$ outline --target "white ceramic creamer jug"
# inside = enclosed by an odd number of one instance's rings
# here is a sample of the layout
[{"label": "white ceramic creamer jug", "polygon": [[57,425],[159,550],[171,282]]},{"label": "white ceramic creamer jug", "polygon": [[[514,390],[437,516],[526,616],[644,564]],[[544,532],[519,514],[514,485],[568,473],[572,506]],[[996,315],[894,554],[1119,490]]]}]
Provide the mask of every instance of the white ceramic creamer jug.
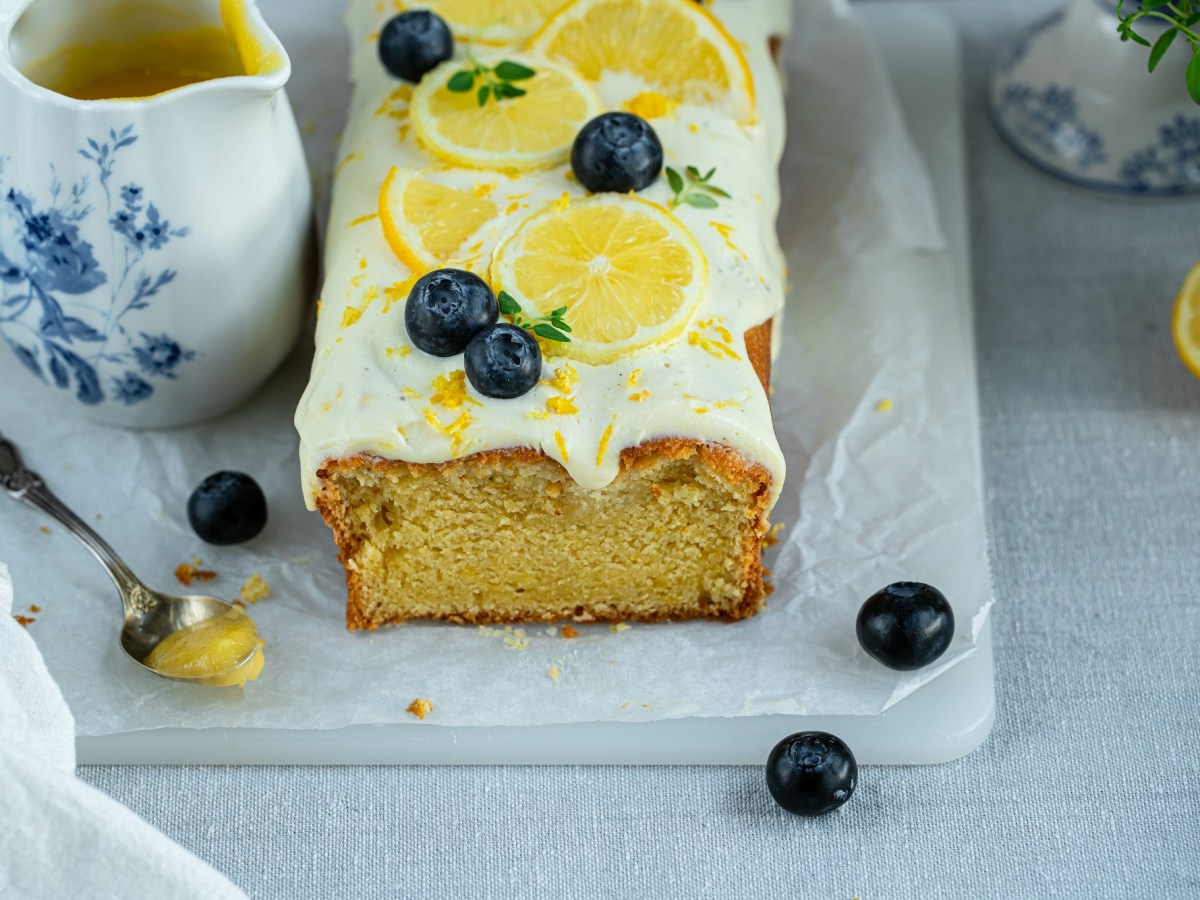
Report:
[{"label": "white ceramic creamer jug", "polygon": [[283,89],[290,75],[289,58],[250,0],[0,0],[0,334],[33,378],[0,385],[0,390],[24,390],[37,382],[72,395],[91,419],[129,427],[162,428],[196,422],[221,414],[248,399],[285,357],[297,338],[312,283],[313,238],[311,186],[296,123]]}]

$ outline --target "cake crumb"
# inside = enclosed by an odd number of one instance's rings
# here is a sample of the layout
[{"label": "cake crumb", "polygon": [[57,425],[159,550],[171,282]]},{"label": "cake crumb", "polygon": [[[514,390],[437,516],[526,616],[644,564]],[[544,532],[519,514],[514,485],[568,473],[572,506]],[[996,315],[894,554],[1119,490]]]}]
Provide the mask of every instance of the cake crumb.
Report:
[{"label": "cake crumb", "polygon": [[478,633],[487,637],[501,637],[506,648],[515,651],[527,650],[529,642],[524,629],[506,626],[502,629],[479,625]]},{"label": "cake crumb", "polygon": [[38,605],[34,604],[29,607],[30,612],[35,613],[40,613],[43,609]]},{"label": "cake crumb", "polygon": [[246,605],[241,599],[235,599],[232,601],[232,605],[245,609]]},{"label": "cake crumb", "polygon": [[427,715],[433,710],[433,705],[431,701],[421,698],[415,698],[406,709],[407,712],[423,721]]},{"label": "cake crumb", "polygon": [[886,412],[892,410],[894,406],[893,400],[886,398],[879,401],[874,408],[876,412]]},{"label": "cake crumb", "polygon": [[24,627],[36,622],[36,618],[19,615],[14,615],[12,618],[16,620],[18,624]]},{"label": "cake crumb", "polygon": [[621,622],[610,625],[610,630],[615,633],[619,633],[630,630],[631,626],[624,622]]},{"label": "cake crumb", "polygon": [[580,633],[570,625],[565,625],[561,630],[562,637],[566,639],[573,639],[579,636]]},{"label": "cake crumb", "polygon": [[44,525],[39,528],[40,533],[46,535],[50,535],[50,529]]},{"label": "cake crumb", "polygon": [[260,574],[254,572],[246,581],[239,592],[242,600],[251,605],[259,601],[267,598],[270,594],[270,589],[269,585]]},{"label": "cake crumb", "polygon": [[183,563],[176,567],[174,574],[177,580],[184,586],[190,586],[193,581],[208,582],[218,577],[216,572],[199,568],[201,562],[197,557],[192,564]]},{"label": "cake crumb", "polygon": [[547,674],[551,679],[557,683],[559,681],[560,673],[559,668],[555,665],[551,665],[547,670]]}]

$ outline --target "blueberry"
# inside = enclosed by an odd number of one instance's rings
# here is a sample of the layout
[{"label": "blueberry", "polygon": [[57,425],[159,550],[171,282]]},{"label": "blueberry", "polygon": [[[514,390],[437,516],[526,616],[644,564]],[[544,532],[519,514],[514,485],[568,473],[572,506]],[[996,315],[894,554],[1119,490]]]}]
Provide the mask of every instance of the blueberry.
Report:
[{"label": "blueberry", "polygon": [[475,389],[485,396],[503,399],[515,398],[531,391],[540,378],[542,358],[538,343],[530,333],[512,324],[500,323],[481,331],[468,345],[465,355],[465,373]]},{"label": "blueberry", "polygon": [[462,353],[474,336],[497,320],[499,313],[498,301],[489,286],[478,275],[458,269],[438,269],[420,278],[413,287],[405,307],[405,321],[407,332],[414,345],[431,355],[445,357]]},{"label": "blueberry", "polygon": [[783,809],[797,815],[813,817],[823,815],[840,807],[853,795],[857,781],[857,763],[848,746],[838,737],[824,732],[808,731],[790,735],[778,743],[770,753],[766,766],[766,781],[768,789],[775,800]]},{"label": "blueberry", "polygon": [[410,11],[398,15],[389,20],[381,31],[378,47],[380,59],[387,70],[396,77],[417,84],[423,75],[453,55],[454,41],[450,30],[445,21],[435,14],[427,11]]},{"label": "blueberry", "polygon": [[579,182],[592,193],[641,191],[654,182],[663,167],[663,151],[658,136],[645,120],[635,115],[622,112],[609,112],[594,118],[581,129],[574,142],[571,157],[572,168]]},{"label": "blueberry", "polygon": [[241,472],[221,471],[207,477],[192,494],[187,505],[188,519],[196,534],[207,543],[217,545],[239,544],[252,539],[262,531],[267,521],[267,505],[263,492],[253,478]]},{"label": "blueberry", "polygon": [[871,596],[863,605],[857,617],[856,629],[859,642],[866,652],[887,667],[903,671],[915,670],[931,664],[945,652],[954,635],[954,617],[950,604],[941,592],[926,584],[915,582],[902,582],[889,585]]}]

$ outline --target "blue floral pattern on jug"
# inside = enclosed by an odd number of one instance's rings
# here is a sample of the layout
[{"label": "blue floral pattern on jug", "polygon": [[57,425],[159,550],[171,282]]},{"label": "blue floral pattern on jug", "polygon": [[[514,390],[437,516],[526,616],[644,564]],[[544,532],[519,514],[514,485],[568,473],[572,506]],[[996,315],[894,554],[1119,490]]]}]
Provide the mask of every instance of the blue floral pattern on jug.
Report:
[{"label": "blue floral pattern on jug", "polygon": [[[178,273],[144,265],[148,255],[189,234],[189,228],[176,228],[145,195],[142,187],[132,182],[113,188],[118,153],[139,140],[131,125],[120,131],[111,130],[103,143],[90,139],[79,154],[97,167],[97,181],[86,175],[70,187],[60,183],[52,164],[48,203],[38,204],[31,192],[4,185],[4,159],[0,157],[0,331],[22,364],[42,380],[61,389],[72,389],[83,404],[98,405],[109,399],[131,406],[153,395],[155,379],[176,379],[178,366],[197,357],[171,336],[133,329],[131,325]],[[115,250],[122,264],[110,274],[104,271],[79,227],[97,211],[92,201],[101,195]]]},{"label": "blue floral pattern on jug", "polygon": [[1160,127],[1158,142],[1130,156],[1120,165],[1120,177],[1132,190],[1140,192],[1171,190],[1186,191],[1191,186],[1200,185],[1200,118],[1188,118],[1179,114],[1172,122]]},{"label": "blue floral pattern on jug", "polygon": [[1040,90],[1024,84],[1011,84],[1004,88],[998,112],[1005,124],[1019,138],[1036,147],[1046,155],[1068,161],[1080,170],[1085,171],[1107,161],[1105,145],[1100,134],[1077,121],[1078,109],[1074,90],[1051,84]]}]

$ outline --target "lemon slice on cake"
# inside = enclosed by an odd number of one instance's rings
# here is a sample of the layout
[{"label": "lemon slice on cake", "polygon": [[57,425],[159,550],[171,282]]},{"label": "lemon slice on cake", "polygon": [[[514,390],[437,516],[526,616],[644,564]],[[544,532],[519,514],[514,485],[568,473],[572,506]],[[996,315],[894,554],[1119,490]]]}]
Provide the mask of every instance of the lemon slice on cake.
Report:
[{"label": "lemon slice on cake", "polygon": [[[550,167],[567,161],[574,139],[583,125],[601,111],[600,100],[589,83],[572,71],[539,58],[509,55],[502,58],[533,70],[535,75],[519,82],[523,96],[488,100],[480,106],[475,90],[456,92],[447,87],[452,78],[471,64],[455,60],[447,61],[426,75],[412,95],[411,116],[419,138],[429,150],[447,162],[472,168],[511,171],[526,171]],[[484,66],[496,66],[501,59],[481,60]]]},{"label": "lemon slice on cake", "polygon": [[714,106],[746,125],[757,119],[753,79],[744,54],[718,20],[693,0],[577,0],[552,15],[528,43],[531,50],[571,66],[593,82],[601,82],[608,73],[624,73],[638,84],[614,82],[614,96],[602,85],[606,101],[616,106],[647,90],[661,94],[673,101]]},{"label": "lemon slice on cake", "polygon": [[446,20],[454,35],[483,43],[509,44],[524,40],[552,13],[562,6],[566,0],[420,0],[406,0],[396,4],[399,9],[417,8],[430,10]]},{"label": "lemon slice on cake", "polygon": [[546,348],[592,365],[612,362],[639,349],[668,342],[683,331],[703,296],[709,269],[701,248],[686,227],[662,208],[631,195],[606,195],[565,205],[556,203],[526,220],[495,251],[491,268],[492,287],[509,292],[529,318],[545,315],[560,307],[567,307],[566,319],[571,327],[570,342]]},{"label": "lemon slice on cake", "polygon": [[1175,303],[1172,320],[1172,331],[1177,351],[1182,361],[1193,374],[1200,378],[1200,263],[1197,263],[1189,273]]},{"label": "lemon slice on cake", "polygon": [[381,187],[378,204],[381,224],[386,240],[397,257],[415,273],[423,274],[433,269],[447,266],[475,271],[485,270],[503,220],[494,197],[500,176],[470,171],[441,169],[409,170],[393,167]]}]

